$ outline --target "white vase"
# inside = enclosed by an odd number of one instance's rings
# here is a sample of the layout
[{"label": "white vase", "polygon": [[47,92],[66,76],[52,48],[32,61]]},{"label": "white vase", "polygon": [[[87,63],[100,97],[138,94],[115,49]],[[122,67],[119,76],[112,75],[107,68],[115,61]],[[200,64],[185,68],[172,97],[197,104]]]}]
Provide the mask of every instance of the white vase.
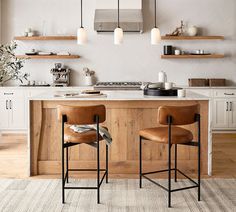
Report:
[{"label": "white vase", "polygon": [[83,83],[87,86],[92,86],[93,84],[93,77],[91,76],[85,76],[85,83]]},{"label": "white vase", "polygon": [[189,36],[196,36],[197,35],[198,29],[196,26],[190,26],[189,28],[188,26],[187,32]]},{"label": "white vase", "polygon": [[158,81],[163,83],[167,82],[167,76],[165,72],[163,71],[162,71],[158,73]]}]

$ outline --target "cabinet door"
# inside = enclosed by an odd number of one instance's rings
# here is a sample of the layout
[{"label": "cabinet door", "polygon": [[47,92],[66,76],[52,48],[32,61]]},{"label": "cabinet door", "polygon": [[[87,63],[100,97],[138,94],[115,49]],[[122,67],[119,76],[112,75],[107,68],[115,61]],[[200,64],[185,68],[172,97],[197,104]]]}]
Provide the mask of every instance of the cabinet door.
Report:
[{"label": "cabinet door", "polygon": [[10,106],[9,125],[12,130],[17,130],[26,129],[26,122],[25,105],[25,99],[20,99],[16,98],[11,100],[10,101]]},{"label": "cabinet door", "polygon": [[9,103],[8,105],[9,101],[7,100],[0,100],[0,115],[1,113],[0,120],[0,130],[4,130],[9,128]]},{"label": "cabinet door", "polygon": [[230,105],[229,120],[229,126],[230,128],[235,130],[236,128],[236,99],[232,99],[229,101]]},{"label": "cabinet door", "polygon": [[229,111],[228,113],[229,107],[229,101],[225,99],[215,99],[213,102],[213,112],[212,116],[213,122],[213,129],[224,129],[229,127]]}]

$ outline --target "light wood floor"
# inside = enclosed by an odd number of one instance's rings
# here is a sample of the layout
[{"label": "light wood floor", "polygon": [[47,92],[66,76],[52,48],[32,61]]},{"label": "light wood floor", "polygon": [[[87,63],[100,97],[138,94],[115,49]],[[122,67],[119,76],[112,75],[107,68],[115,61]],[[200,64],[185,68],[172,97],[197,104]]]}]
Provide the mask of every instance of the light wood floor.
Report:
[{"label": "light wood floor", "polygon": [[222,177],[232,177],[236,178],[236,134],[214,134],[213,137],[213,176]]},{"label": "light wood floor", "polygon": [[[27,178],[28,157],[27,150],[27,142],[26,135],[12,134],[4,134],[0,136],[0,178]],[[236,134],[213,134],[213,177],[234,178],[236,178]],[[114,175],[113,178],[137,178],[137,176],[123,175]],[[48,178],[49,176],[40,176],[36,178]],[[58,178],[58,176],[50,176],[54,178]],[[79,176],[83,178],[83,174]]]},{"label": "light wood floor", "polygon": [[6,135],[2,134],[1,136],[0,134],[0,178],[22,178],[27,177],[27,142],[26,135],[22,134],[16,134]]}]

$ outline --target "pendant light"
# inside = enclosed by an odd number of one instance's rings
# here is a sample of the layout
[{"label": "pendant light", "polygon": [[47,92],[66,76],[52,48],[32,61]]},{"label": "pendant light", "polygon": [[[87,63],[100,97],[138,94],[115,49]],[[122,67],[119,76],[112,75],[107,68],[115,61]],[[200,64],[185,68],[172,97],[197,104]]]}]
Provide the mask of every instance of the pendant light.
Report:
[{"label": "pendant light", "polygon": [[123,30],[124,29],[120,28],[120,4],[119,0],[118,1],[118,22],[117,27],[114,31],[114,43],[115,45],[119,45],[123,43]]},{"label": "pendant light", "polygon": [[158,45],[160,43],[161,39],[160,31],[158,27],[157,28],[157,23],[156,18],[157,20],[157,16],[156,12],[157,14],[156,7],[156,0],[154,0],[155,14],[155,20],[154,24],[155,22],[155,26],[151,31],[151,44],[154,45]]},{"label": "pendant light", "polygon": [[77,31],[77,43],[78,45],[82,45],[87,43],[87,33],[83,26],[83,1],[81,0],[81,25],[79,29]]}]

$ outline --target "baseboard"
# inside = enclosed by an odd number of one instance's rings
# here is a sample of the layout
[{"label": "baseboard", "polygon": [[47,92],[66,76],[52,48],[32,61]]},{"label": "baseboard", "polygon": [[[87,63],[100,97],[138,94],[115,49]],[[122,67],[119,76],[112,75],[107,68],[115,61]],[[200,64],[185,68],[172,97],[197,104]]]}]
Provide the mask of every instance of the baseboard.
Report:
[{"label": "baseboard", "polygon": [[0,136],[15,135],[27,135],[28,132],[25,130],[15,130],[13,131],[0,131]]},{"label": "baseboard", "polygon": [[212,134],[236,134],[236,130],[226,130],[228,131],[224,130],[216,130],[214,131],[213,129]]}]

